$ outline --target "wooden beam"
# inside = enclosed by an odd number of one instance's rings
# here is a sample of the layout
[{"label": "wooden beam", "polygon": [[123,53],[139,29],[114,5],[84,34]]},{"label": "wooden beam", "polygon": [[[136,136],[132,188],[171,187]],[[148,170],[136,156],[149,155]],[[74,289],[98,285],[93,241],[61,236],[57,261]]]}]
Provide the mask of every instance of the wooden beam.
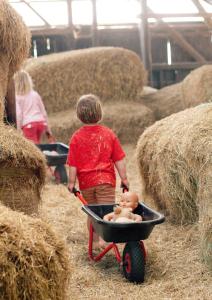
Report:
[{"label": "wooden beam", "polygon": [[196,62],[185,62],[175,63],[170,65],[163,63],[153,63],[152,66],[152,70],[168,70],[187,69],[194,69],[199,67],[203,65],[207,65],[212,64],[212,61],[209,61],[205,63],[204,64]]},{"label": "wooden beam", "polygon": [[145,69],[149,71],[149,74],[151,74],[151,60],[152,62],[151,53],[151,43],[149,37],[148,25],[147,14],[147,1],[145,0],[141,0],[141,4],[142,16],[139,30],[140,36],[140,40],[141,54],[142,60],[144,64]]},{"label": "wooden beam", "polygon": [[[164,27],[165,28],[171,33],[171,37],[173,37],[176,42],[187,52],[196,60],[199,62],[204,63],[206,62],[205,58],[196,50],[194,49],[190,43],[188,43],[180,33],[168,24],[163,21],[162,19],[156,17],[158,16],[156,14],[155,17],[158,21],[159,23],[163,23]],[[151,13],[153,13],[152,10]]]},{"label": "wooden beam", "polygon": [[92,30],[92,45],[93,47],[98,46],[98,38],[97,23],[97,15],[96,0],[91,0],[92,4],[93,17]]},{"label": "wooden beam", "polygon": [[192,0],[192,1],[196,7],[199,11],[199,12],[202,16],[204,19],[206,25],[208,26],[209,30],[211,30],[212,29],[211,14],[207,13],[204,8],[198,0]]},{"label": "wooden beam", "polygon": [[72,10],[72,0],[67,0],[68,17],[68,23],[69,27],[71,30],[72,32],[73,30],[73,25]]},{"label": "wooden beam", "polygon": [[50,27],[50,24],[36,11],[29,3],[24,0],[21,0],[21,2],[22,2],[28,6],[39,18],[43,20],[43,21],[47,27]]}]

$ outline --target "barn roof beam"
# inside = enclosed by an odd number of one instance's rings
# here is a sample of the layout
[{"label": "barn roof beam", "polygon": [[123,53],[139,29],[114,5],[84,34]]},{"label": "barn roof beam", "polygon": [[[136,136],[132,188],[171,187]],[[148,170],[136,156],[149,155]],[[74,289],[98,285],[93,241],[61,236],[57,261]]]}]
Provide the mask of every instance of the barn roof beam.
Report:
[{"label": "barn roof beam", "polygon": [[199,12],[202,16],[204,19],[205,23],[210,30],[212,29],[212,27],[211,14],[207,13],[204,8],[199,1],[200,0],[192,0],[192,1],[199,11]]},{"label": "barn roof beam", "polygon": [[50,27],[50,25],[46,20],[46,19],[41,16],[30,4],[31,3],[29,3],[24,0],[19,1],[22,2],[30,8],[40,19],[44,22],[47,27]]},{"label": "barn roof beam", "polygon": [[[207,62],[206,61],[206,59],[195,49],[193,47],[190,43],[186,41],[186,40],[177,30],[172,27],[167,23],[165,23],[160,17],[159,19],[155,13],[154,17],[158,22],[159,23],[163,23],[165,29],[170,33],[171,33],[171,37],[187,52],[197,61],[203,63]],[[149,9],[152,14],[154,14],[150,9]]]}]

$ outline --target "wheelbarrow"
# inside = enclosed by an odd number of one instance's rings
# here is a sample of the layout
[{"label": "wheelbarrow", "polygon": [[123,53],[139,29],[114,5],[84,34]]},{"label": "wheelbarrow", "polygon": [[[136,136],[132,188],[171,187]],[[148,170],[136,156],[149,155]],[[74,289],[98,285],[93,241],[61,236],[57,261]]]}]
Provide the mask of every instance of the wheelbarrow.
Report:
[{"label": "wheelbarrow", "polygon": [[[56,183],[58,184],[62,183],[63,184],[67,184],[68,180],[68,177],[67,172],[65,166],[67,158],[69,148],[66,144],[55,142],[56,143],[42,144],[37,144],[38,148],[44,153],[47,161],[47,164],[51,173],[55,178]],[[56,168],[51,168],[54,167]]]},{"label": "wheelbarrow", "polygon": [[[72,191],[74,194],[83,204],[82,209],[90,218],[89,238],[88,253],[91,260],[96,262],[101,260],[109,250],[113,250],[115,257],[123,272],[125,278],[131,282],[140,283],[144,282],[146,258],[146,252],[143,240],[147,239],[155,226],[164,222],[165,216],[147,206],[143,202],[139,202],[141,209],[142,222],[136,223],[117,223],[103,220],[104,215],[112,212],[115,205],[109,204],[96,205],[96,204],[89,205],[80,192],[75,187]],[[98,255],[94,255],[93,250],[93,236],[94,232],[101,236],[103,240],[109,243]],[[122,257],[118,248],[117,243],[125,243]]]}]

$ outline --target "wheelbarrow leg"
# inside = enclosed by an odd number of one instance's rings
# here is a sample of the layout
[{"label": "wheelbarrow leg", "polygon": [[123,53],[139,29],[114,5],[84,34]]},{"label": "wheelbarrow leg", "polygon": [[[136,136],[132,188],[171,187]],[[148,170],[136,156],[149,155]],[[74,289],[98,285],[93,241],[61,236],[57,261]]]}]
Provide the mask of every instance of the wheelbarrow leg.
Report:
[{"label": "wheelbarrow leg", "polygon": [[121,261],[121,256],[118,248],[116,244],[115,243],[111,243],[101,252],[96,256],[93,255],[93,240],[94,230],[92,225],[90,222],[89,231],[89,258],[94,261],[99,261],[106,253],[112,249],[114,250],[115,256],[118,262],[120,263]]}]

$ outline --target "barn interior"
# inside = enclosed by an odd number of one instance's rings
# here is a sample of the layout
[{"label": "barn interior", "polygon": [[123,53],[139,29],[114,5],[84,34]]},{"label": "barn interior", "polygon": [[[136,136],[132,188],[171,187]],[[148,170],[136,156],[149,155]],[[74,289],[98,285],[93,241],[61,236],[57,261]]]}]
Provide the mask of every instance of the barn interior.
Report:
[{"label": "barn interior", "polygon": [[[8,0],[3,0],[0,6],[0,54],[0,68],[4,75],[0,76],[0,133],[0,144],[3,149],[0,153],[0,226],[2,230],[0,234],[0,264],[2,268],[0,291],[0,299],[64,300],[75,299],[139,299],[143,296],[147,299],[211,299],[212,287],[212,103],[212,0]],[[124,266],[126,262],[117,263],[113,252],[109,251],[101,260],[96,262],[89,259],[87,217],[78,198],[68,190],[69,170],[65,159],[62,166],[48,163],[51,157],[43,149],[61,151],[54,144],[64,145],[67,151],[71,136],[82,126],[76,115],[76,101],[82,95],[93,93],[101,98],[104,113],[102,124],[112,129],[119,139],[126,155],[126,167],[131,191],[138,193],[140,201],[165,216],[165,222],[156,226],[144,243],[146,251],[144,282],[137,284],[128,280],[123,276],[124,268],[131,269],[132,265]],[[10,79],[21,69],[27,71],[33,80],[34,88],[40,95],[46,109],[54,141],[50,143],[47,137],[43,137],[39,147],[25,138],[21,132],[9,124],[3,125],[3,116],[5,108],[5,97],[9,90]],[[116,171],[116,202],[118,203],[122,193],[120,177]],[[119,243],[118,248],[123,257],[125,243]],[[94,255],[98,255],[99,249],[94,249]]]}]

